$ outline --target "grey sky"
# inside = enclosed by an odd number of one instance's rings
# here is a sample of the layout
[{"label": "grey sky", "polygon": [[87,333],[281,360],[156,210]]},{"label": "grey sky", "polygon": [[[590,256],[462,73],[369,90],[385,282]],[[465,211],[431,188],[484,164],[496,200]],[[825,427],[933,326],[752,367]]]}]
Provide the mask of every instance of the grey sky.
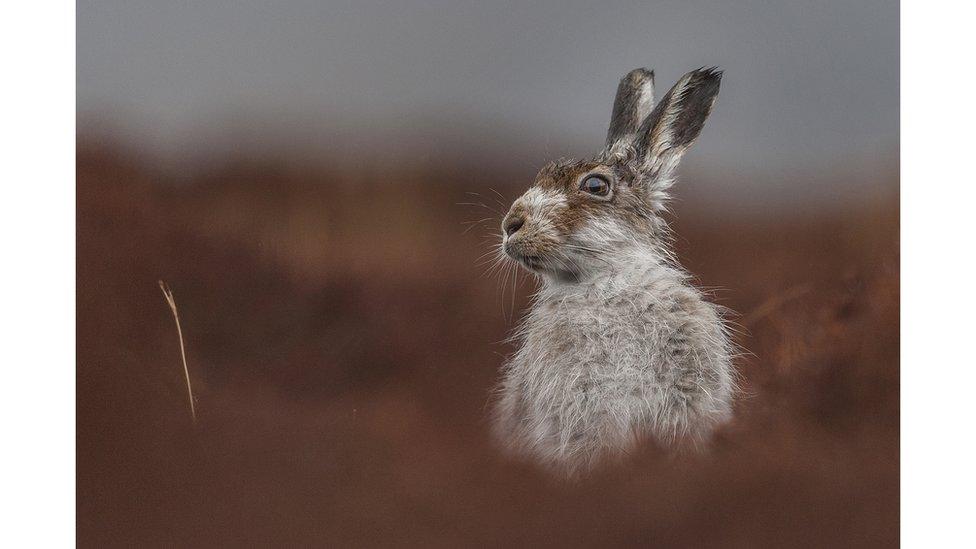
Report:
[{"label": "grey sky", "polygon": [[523,160],[535,161],[539,156],[588,153],[603,140],[616,80],[631,67],[647,66],[656,70],[659,96],[686,70],[716,64],[726,71],[716,109],[690,161],[701,166],[734,166],[745,172],[783,172],[793,167],[844,166],[898,153],[898,4],[880,0],[849,2],[684,0],[679,2],[495,2],[463,0],[257,2],[252,0],[188,2],[80,0],[77,5],[78,103],[82,132],[93,117],[109,120],[151,149],[179,155],[234,139],[240,123],[253,134],[263,132],[321,152],[355,153],[357,149],[411,143],[415,147],[495,147],[504,142],[524,149]]}]

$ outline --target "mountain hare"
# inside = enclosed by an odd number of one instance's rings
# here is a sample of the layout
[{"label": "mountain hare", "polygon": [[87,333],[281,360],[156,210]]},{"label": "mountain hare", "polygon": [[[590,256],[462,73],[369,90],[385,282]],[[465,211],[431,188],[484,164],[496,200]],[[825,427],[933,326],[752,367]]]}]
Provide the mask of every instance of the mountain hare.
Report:
[{"label": "mountain hare", "polygon": [[719,91],[721,71],[705,68],[685,74],[655,107],[653,99],[653,72],[637,68],[620,80],[605,148],[591,160],[560,160],[543,167],[530,189],[516,200],[502,222],[502,251],[542,281],[530,311],[514,336],[521,346],[504,368],[494,412],[495,433],[508,448],[572,475],[589,470],[603,459],[625,454],[646,436],[668,446],[683,440],[701,444],[715,427],[730,417],[734,380],[729,339],[718,308],[705,301],[671,253],[668,226],[662,217],[679,160],[700,132]]}]

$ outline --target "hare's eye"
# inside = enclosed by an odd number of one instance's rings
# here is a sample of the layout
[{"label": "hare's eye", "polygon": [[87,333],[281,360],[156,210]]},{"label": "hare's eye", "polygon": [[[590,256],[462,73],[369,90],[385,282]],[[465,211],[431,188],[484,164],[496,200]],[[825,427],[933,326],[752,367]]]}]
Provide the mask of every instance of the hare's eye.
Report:
[{"label": "hare's eye", "polygon": [[607,196],[610,191],[610,184],[604,177],[593,175],[584,179],[581,185],[581,190],[597,196]]}]

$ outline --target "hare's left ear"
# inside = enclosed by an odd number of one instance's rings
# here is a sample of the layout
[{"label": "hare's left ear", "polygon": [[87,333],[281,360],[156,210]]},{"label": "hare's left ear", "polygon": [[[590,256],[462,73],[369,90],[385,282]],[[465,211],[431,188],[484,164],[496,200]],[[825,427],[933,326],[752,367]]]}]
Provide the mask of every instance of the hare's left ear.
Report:
[{"label": "hare's left ear", "polygon": [[651,180],[654,186],[662,189],[670,186],[677,165],[684,153],[698,136],[711,110],[720,87],[722,72],[714,68],[702,68],[685,75],[671,88],[641,125],[634,142],[638,170]]},{"label": "hare's left ear", "polygon": [[644,120],[652,111],[654,100],[654,72],[644,68],[639,68],[631,71],[620,80],[613,107],[609,129],[607,134],[606,151],[611,154],[622,154],[625,148],[631,145],[638,129]]}]

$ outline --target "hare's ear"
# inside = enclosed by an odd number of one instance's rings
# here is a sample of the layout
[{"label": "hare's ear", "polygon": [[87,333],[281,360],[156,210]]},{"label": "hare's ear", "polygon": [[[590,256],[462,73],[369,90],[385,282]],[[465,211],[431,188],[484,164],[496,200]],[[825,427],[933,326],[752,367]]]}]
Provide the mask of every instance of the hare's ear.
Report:
[{"label": "hare's ear", "polygon": [[624,148],[631,145],[638,129],[644,120],[652,111],[654,99],[654,72],[643,68],[639,68],[631,71],[620,80],[613,107],[609,129],[607,134],[606,149],[608,153],[621,153]]},{"label": "hare's ear", "polygon": [[675,86],[670,89],[638,129],[634,145],[639,170],[659,188],[667,188],[672,182],[675,169],[684,153],[699,135],[719,91],[722,72],[714,68],[704,68],[690,72],[682,77]]}]

